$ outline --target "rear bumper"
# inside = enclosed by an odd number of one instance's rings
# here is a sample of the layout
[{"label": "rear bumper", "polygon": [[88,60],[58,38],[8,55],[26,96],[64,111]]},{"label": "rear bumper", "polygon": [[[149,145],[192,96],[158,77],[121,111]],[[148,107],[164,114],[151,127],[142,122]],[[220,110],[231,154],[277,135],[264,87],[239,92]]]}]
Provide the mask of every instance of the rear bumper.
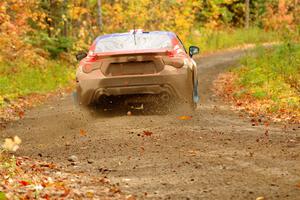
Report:
[{"label": "rear bumper", "polygon": [[191,75],[187,71],[182,69],[177,71],[176,73],[166,74],[145,75],[135,76],[103,77],[96,79],[89,79],[81,80],[77,83],[77,87],[78,99],[79,103],[83,105],[88,105],[98,101],[102,96],[117,96],[121,95],[144,94],[162,94],[167,93],[172,98],[178,98],[188,102],[191,98],[192,92],[192,82]]},{"label": "rear bumper", "polygon": [[125,86],[121,87],[105,88],[100,88],[95,91],[95,98],[98,98],[103,95],[110,96],[126,95],[135,94],[155,94],[166,93],[171,94],[175,93],[173,92],[171,87],[167,85],[139,85],[137,86]]}]

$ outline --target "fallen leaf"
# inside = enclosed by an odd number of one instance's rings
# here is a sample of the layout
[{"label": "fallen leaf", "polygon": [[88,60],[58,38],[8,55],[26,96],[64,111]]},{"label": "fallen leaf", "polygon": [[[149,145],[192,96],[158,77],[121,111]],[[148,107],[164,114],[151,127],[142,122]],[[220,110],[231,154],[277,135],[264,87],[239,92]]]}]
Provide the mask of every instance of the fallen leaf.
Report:
[{"label": "fallen leaf", "polygon": [[44,164],[40,164],[40,167],[44,167],[48,168],[53,169],[55,168],[55,164],[51,163],[46,163]]},{"label": "fallen leaf", "polygon": [[23,180],[19,180],[21,181],[17,181],[23,186],[27,186],[31,184],[30,183],[26,181]]},{"label": "fallen leaf", "polygon": [[93,198],[94,196],[94,191],[90,190],[86,192],[86,196],[89,198]]},{"label": "fallen leaf", "polygon": [[300,188],[300,181],[296,186],[299,190]]},{"label": "fallen leaf", "polygon": [[147,136],[151,136],[153,133],[149,131],[143,131],[144,135]]},{"label": "fallen leaf", "polygon": [[238,103],[235,105],[240,106],[242,105],[242,102],[236,102]]},{"label": "fallen leaf", "polygon": [[50,198],[49,194],[46,194],[41,197],[44,199],[49,200]]},{"label": "fallen leaf", "polygon": [[64,187],[64,193],[60,196],[63,197],[67,197],[69,195],[70,191],[70,189]]},{"label": "fallen leaf", "polygon": [[109,184],[110,182],[110,180],[106,178],[100,178],[99,181],[100,183],[105,184]]},{"label": "fallen leaf", "polygon": [[188,120],[192,119],[192,116],[180,116],[179,119],[182,120]]},{"label": "fallen leaf", "polygon": [[270,135],[268,133],[270,132],[267,130],[265,132],[265,136],[268,137]]},{"label": "fallen leaf", "polygon": [[136,200],[136,198],[132,195],[130,195],[126,197],[126,200]]},{"label": "fallen leaf", "polygon": [[86,136],[87,134],[87,132],[85,130],[81,129],[80,130],[80,136]]},{"label": "fallen leaf", "polygon": [[116,193],[120,193],[121,191],[119,188],[115,187],[111,187],[109,190],[109,192]]},{"label": "fallen leaf", "polygon": [[19,111],[18,114],[19,118],[22,119],[24,117],[25,113],[24,111]]}]

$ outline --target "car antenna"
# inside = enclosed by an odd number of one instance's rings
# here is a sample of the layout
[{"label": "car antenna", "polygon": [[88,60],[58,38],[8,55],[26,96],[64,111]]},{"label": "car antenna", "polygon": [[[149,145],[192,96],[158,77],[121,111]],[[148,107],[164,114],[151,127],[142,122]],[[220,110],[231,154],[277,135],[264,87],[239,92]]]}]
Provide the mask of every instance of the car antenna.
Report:
[{"label": "car antenna", "polygon": [[136,47],[136,33],[135,22],[134,24],[134,31],[133,29],[134,41]]}]

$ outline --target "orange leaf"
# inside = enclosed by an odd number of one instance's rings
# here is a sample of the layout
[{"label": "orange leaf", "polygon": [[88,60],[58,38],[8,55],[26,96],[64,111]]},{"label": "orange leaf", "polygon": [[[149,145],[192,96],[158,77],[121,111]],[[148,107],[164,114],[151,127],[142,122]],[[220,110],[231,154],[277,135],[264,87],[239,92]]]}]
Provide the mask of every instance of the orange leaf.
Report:
[{"label": "orange leaf", "polygon": [[192,116],[180,116],[179,119],[182,120],[188,120],[192,119]]},{"label": "orange leaf", "polygon": [[67,197],[69,194],[71,190],[68,188],[63,187],[64,191],[63,195],[62,193],[61,196],[62,197]]},{"label": "orange leaf", "polygon": [[27,186],[31,184],[30,183],[26,181],[23,180],[19,180],[21,181],[17,181],[23,186]]},{"label": "orange leaf", "polygon": [[296,186],[299,190],[300,188],[300,181]]},{"label": "orange leaf", "polygon": [[48,168],[53,169],[55,168],[55,164],[51,163],[47,163],[45,164],[40,164],[40,167],[44,167]]},{"label": "orange leaf", "polygon": [[47,194],[46,194],[41,197],[44,199],[49,200],[50,198],[51,197]]},{"label": "orange leaf", "polygon": [[153,133],[149,131],[143,131],[144,135],[147,136],[151,136]]},{"label": "orange leaf", "polygon": [[87,134],[87,132],[85,130],[81,129],[80,130],[80,136],[86,136]]},{"label": "orange leaf", "polygon": [[25,114],[25,112],[23,111],[19,111],[19,112],[18,114],[19,118],[23,118]]}]

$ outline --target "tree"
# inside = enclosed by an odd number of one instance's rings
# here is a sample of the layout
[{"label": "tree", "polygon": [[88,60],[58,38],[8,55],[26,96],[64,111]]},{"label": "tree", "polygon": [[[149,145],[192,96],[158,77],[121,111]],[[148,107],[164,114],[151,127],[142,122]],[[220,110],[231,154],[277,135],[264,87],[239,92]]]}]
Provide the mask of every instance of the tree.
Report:
[{"label": "tree", "polygon": [[248,29],[249,28],[250,14],[250,0],[245,0],[245,28]]},{"label": "tree", "polygon": [[101,0],[97,0],[97,4],[98,18],[98,22],[100,33],[102,30],[103,23],[102,20],[102,4]]}]

